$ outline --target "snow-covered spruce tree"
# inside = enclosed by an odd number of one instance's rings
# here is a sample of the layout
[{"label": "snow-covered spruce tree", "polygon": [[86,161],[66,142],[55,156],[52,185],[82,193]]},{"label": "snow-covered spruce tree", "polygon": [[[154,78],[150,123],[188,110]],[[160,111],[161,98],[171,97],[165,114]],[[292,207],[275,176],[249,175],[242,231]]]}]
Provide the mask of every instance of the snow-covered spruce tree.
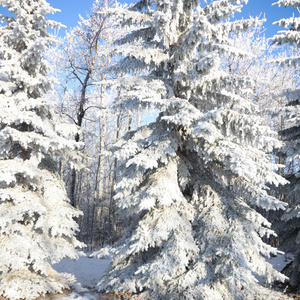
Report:
[{"label": "snow-covered spruce tree", "polygon": [[[284,92],[288,99],[289,103],[281,109],[280,114],[287,126],[286,129],[282,130],[280,133],[285,143],[282,152],[284,153],[287,165],[286,172],[286,176],[290,183],[286,197],[288,202],[293,202],[291,206],[282,217],[290,233],[287,239],[298,245],[298,251],[293,262],[292,262],[282,271],[290,277],[290,283],[300,291],[300,204],[300,199],[299,195],[300,191],[300,91],[299,87],[294,89],[289,89]],[[289,44],[292,47],[300,48],[300,17],[293,17],[286,19],[282,19],[275,24],[287,29],[280,32],[273,37],[273,42],[279,45]],[[289,66],[295,70],[298,70],[300,63],[300,56],[296,55],[280,62]],[[280,0],[274,4],[287,7],[300,8],[300,0]]]},{"label": "snow-covered spruce tree", "polygon": [[250,207],[254,205],[267,209],[282,209],[286,205],[267,194],[267,183],[282,184],[285,180],[273,172],[276,167],[267,155],[279,142],[269,136],[270,131],[267,127],[259,125],[259,119],[252,114],[256,107],[245,97],[251,92],[248,79],[220,70],[221,56],[228,52],[233,56],[248,55],[227,44],[230,35],[247,29],[259,21],[253,19],[230,22],[228,18],[241,8],[240,1],[221,0],[217,1],[177,0],[142,0],[125,10],[119,11],[123,24],[137,26],[125,37],[117,42],[116,54],[125,58],[108,69],[125,76],[112,82],[112,86],[125,88],[118,93],[124,107],[130,110],[139,105],[153,105],[161,112],[155,121],[128,133],[117,144],[114,150],[120,165],[120,177],[115,198],[122,214],[132,217],[133,222],[127,233],[113,248],[113,261],[107,273],[98,284],[100,291],[126,293],[133,298],[143,296],[153,299],[278,299],[282,296],[259,285],[254,274],[264,275],[269,283],[275,279],[284,280],[285,276],[275,271],[265,258],[278,251],[262,241],[261,236],[272,234],[269,222]]},{"label": "snow-covered spruce tree", "polygon": [[70,163],[77,164],[76,145],[68,137],[75,134],[77,129],[64,122],[55,114],[51,103],[45,98],[45,94],[52,87],[52,81],[47,75],[47,64],[44,58],[45,50],[55,41],[47,31],[47,27],[56,27],[57,23],[46,20],[47,14],[55,12],[45,0],[1,0],[1,5],[8,8],[10,15],[0,17],[4,23],[0,28],[0,192],[0,295],[9,299],[33,299],[48,292],[57,293],[68,287],[67,279],[52,269],[51,264],[59,261],[64,257],[77,258],[79,254],[75,247],[83,245],[74,237],[78,227],[73,218],[81,214],[69,204],[63,183],[57,171],[56,162],[58,158],[67,159]]}]

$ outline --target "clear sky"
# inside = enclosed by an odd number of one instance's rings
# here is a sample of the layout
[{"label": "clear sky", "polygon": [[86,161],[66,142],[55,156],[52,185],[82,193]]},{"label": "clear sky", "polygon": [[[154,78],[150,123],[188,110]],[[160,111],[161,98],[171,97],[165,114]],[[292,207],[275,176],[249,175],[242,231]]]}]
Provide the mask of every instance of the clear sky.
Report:
[{"label": "clear sky", "polygon": [[[272,23],[282,18],[292,16],[294,9],[275,6],[271,5],[277,0],[248,0],[248,4],[243,7],[242,13],[235,16],[238,18],[246,18],[250,16],[248,15],[255,16],[267,17],[267,21],[265,24],[266,29],[265,33],[267,37],[271,37],[278,31],[279,27],[272,25]],[[80,14],[84,17],[86,17],[86,13],[89,13],[92,6],[94,0],[47,0],[52,6],[61,10],[61,13],[57,13],[52,17],[56,20],[59,21],[68,27],[68,28],[76,26],[79,19],[78,16]],[[130,3],[135,1],[128,0],[128,1],[123,0],[119,2],[125,2]],[[61,30],[60,34],[63,35],[64,34],[64,30]],[[295,16],[300,14],[295,10]]]},{"label": "clear sky", "polygon": [[[248,0],[248,4],[244,6],[241,14],[236,15],[237,18],[246,18],[250,15],[255,17],[256,16],[266,17],[267,21],[264,26],[266,27],[265,33],[267,37],[273,36],[279,29],[279,27],[272,25],[273,22],[285,17],[290,17],[293,13],[293,9],[275,6],[272,6],[272,3],[276,2],[276,0]],[[67,29],[74,27],[77,25],[79,19],[78,15],[80,14],[84,17],[86,17],[86,14],[90,12],[94,0],[47,0],[53,7],[61,10],[61,12],[49,17],[62,23],[67,26]],[[125,2],[130,3],[135,1],[133,0],[118,0],[121,2]],[[62,29],[60,31],[60,35],[63,36],[66,30]],[[299,13],[295,9],[294,14],[299,17]],[[4,10],[0,6],[0,12]]]}]

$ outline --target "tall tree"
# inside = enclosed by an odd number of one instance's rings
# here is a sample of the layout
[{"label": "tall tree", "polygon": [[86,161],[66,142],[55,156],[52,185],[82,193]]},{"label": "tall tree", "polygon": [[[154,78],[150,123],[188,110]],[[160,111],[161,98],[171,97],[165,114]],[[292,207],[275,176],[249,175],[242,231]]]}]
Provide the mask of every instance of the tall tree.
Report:
[{"label": "tall tree", "polygon": [[[63,98],[60,99],[62,112],[66,115],[78,126],[83,128],[90,111],[95,111],[106,107],[103,90],[95,88],[93,84],[96,81],[102,81],[100,70],[104,68],[110,62],[111,58],[107,50],[109,49],[113,38],[118,34],[113,23],[113,18],[104,12],[109,9],[112,1],[106,0],[96,0],[93,4],[92,10],[85,20],[82,16],[78,25],[70,30],[59,46],[56,55],[62,70],[60,78],[63,78]],[[70,198],[74,207],[80,206],[76,197],[77,192],[76,187],[78,183],[76,170],[72,170],[72,177],[70,187]],[[77,142],[84,139],[83,135],[78,134],[74,137]],[[63,101],[70,97],[68,102]]]},{"label": "tall tree", "polygon": [[235,56],[247,54],[228,43],[232,34],[245,30],[259,22],[255,19],[229,22],[230,16],[241,9],[241,1],[225,0],[200,2],[196,0],[162,0],[158,1],[142,0],[125,10],[114,12],[120,14],[122,25],[133,25],[127,36],[118,41],[119,46],[116,52],[125,58],[110,68],[116,72],[127,75],[117,80],[115,84],[125,86],[120,95],[121,105],[127,109],[140,105],[153,105],[161,112],[155,121],[130,132],[115,146],[115,154],[119,161],[121,178],[118,183],[116,197],[121,215],[132,216],[132,226],[121,240],[113,248],[114,257],[109,271],[100,281],[99,290],[142,295],[155,299],[266,299],[266,294],[273,299],[280,299],[277,294],[259,285],[253,274],[265,275],[269,282],[275,279],[284,280],[285,276],[275,271],[265,258],[271,254],[277,254],[277,250],[264,243],[260,238],[265,235],[273,234],[269,222],[250,206],[256,205],[268,210],[284,208],[285,204],[268,195],[266,183],[282,184],[285,180],[273,172],[276,167],[267,155],[279,142],[269,136],[270,128],[260,125],[258,117],[254,114],[255,106],[247,100],[251,85],[244,76],[227,72],[221,68],[221,57],[225,53]]},{"label": "tall tree", "polygon": [[99,247],[106,243],[110,243],[117,238],[119,229],[116,221],[113,201],[110,197],[113,193],[114,179],[114,158],[107,153],[108,146],[127,131],[129,124],[134,128],[137,114],[127,111],[115,110],[111,105],[112,93],[110,88],[106,88],[106,79],[115,76],[115,74],[106,74],[103,70],[113,61],[117,61],[118,57],[112,57],[111,49],[113,41],[122,35],[125,29],[115,25],[115,15],[109,13],[110,6],[119,4],[104,0],[95,0],[91,12],[86,18],[80,17],[79,25],[70,30],[65,38],[56,47],[49,50],[48,56],[51,60],[53,74],[62,80],[55,86],[56,93],[51,96],[57,103],[57,109],[67,120],[79,125],[82,130],[77,137],[85,144],[81,150],[85,157],[90,157],[82,162],[87,166],[79,172],[63,167],[64,178],[67,183],[68,191],[74,206],[78,207],[84,212],[84,216],[78,220],[80,228],[80,239],[93,248]]},{"label": "tall tree", "polygon": [[73,218],[81,213],[70,205],[63,183],[57,172],[57,159],[65,159],[75,166],[79,158],[76,151],[76,143],[69,139],[78,132],[77,128],[66,123],[54,113],[53,104],[45,98],[45,93],[51,89],[52,79],[47,75],[48,65],[44,57],[46,49],[54,42],[54,37],[47,32],[48,27],[54,28],[60,24],[46,19],[47,15],[56,11],[44,0],[2,0],[1,5],[7,8],[10,14],[7,16],[1,15],[1,20],[6,23],[0,27],[0,108],[1,112],[0,123],[0,247],[1,251],[0,262],[0,295],[12,299],[33,299],[48,292],[53,293],[59,292],[68,287],[68,281],[50,266],[65,257],[76,259],[80,253],[75,248],[83,245],[74,237],[78,227]]},{"label": "tall tree", "polygon": [[[291,206],[282,217],[285,222],[289,232],[288,240],[290,240],[298,245],[300,244],[300,200],[299,196],[300,188],[300,90],[298,85],[293,89],[287,89],[283,92],[286,96],[289,102],[285,107],[281,108],[280,114],[286,123],[286,128],[280,132],[285,144],[282,150],[286,161],[286,170],[285,174],[290,183],[286,197],[291,204]],[[286,29],[273,37],[273,42],[279,45],[288,44],[292,47],[300,48],[300,17],[293,17],[286,19],[282,19],[276,23],[280,26]],[[284,269],[284,273],[290,277],[290,283],[300,291],[300,251],[298,246],[298,250],[295,259]],[[281,64],[290,66],[290,68],[296,72],[297,80],[299,76],[300,57],[299,54],[284,60],[280,61]],[[297,8],[299,11],[300,5],[300,0],[280,0],[274,4],[281,6]]]}]

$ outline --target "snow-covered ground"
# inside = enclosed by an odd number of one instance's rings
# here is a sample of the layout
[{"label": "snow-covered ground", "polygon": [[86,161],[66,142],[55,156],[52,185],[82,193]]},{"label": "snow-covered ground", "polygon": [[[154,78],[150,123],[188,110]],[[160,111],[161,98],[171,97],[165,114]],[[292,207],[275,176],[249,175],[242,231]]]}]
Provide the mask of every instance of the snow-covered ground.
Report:
[{"label": "snow-covered ground", "polygon": [[[288,254],[278,255],[275,257],[273,257],[267,258],[267,261],[272,264],[273,268],[278,271],[281,272],[284,267],[294,259],[294,255],[290,253],[286,253]],[[260,284],[265,285],[266,280],[267,279],[261,276],[257,276],[258,281],[259,279]]]},{"label": "snow-covered ground", "polygon": [[[101,277],[104,273],[106,269],[110,262],[110,259],[99,259],[95,257],[89,259],[89,253],[85,257],[81,257],[76,261],[68,259],[64,259],[59,263],[53,266],[57,271],[63,273],[69,273],[75,276],[77,280],[76,284],[72,285],[72,293],[66,296],[62,295],[58,300],[95,300],[102,299],[97,296],[95,287]],[[279,255],[276,257],[272,257],[268,260],[273,266],[276,270],[281,271],[285,265],[293,259],[293,255],[287,254],[285,255]],[[263,278],[259,278],[262,284],[264,280]],[[56,296],[49,299],[56,299],[59,297]]]},{"label": "snow-covered ground", "polygon": [[[105,270],[108,266],[111,260],[107,259],[90,258],[88,253],[85,257],[81,257],[76,261],[66,258],[57,264],[53,265],[54,269],[61,273],[70,273],[76,277],[76,283],[72,287],[72,293],[65,297],[59,297],[60,300],[93,300],[100,299],[93,294],[95,294],[96,286],[103,274]],[[57,299],[56,295],[54,299]]]},{"label": "snow-covered ground", "polygon": [[272,257],[266,260],[269,262],[274,266],[272,267],[278,271],[281,271],[284,267],[294,259],[294,254],[288,253],[285,254],[276,256],[277,257]]},{"label": "snow-covered ground", "polygon": [[84,288],[94,288],[99,281],[108,265],[109,265],[110,261],[109,259],[104,259],[90,258],[88,253],[85,257],[81,257],[76,261],[66,258],[57,264],[53,266],[55,270],[61,273],[69,273],[73,274],[76,278],[78,283]]}]

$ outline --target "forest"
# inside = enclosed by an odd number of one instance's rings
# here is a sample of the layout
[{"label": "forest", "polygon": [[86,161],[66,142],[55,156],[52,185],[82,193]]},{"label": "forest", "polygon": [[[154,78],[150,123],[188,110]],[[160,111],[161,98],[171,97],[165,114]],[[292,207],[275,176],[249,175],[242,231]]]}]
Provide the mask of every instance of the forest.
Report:
[{"label": "forest", "polygon": [[[296,14],[277,21],[278,33],[270,38],[265,37],[264,18],[236,19],[235,14],[241,11],[247,0],[138,0],[129,5],[109,0],[95,0],[88,14],[80,18],[76,27],[67,30],[64,38],[54,33],[63,25],[50,19],[58,11],[45,0],[1,0],[0,31],[0,299],[19,300],[32,300],[44,295],[60,293],[69,288],[68,277],[54,270],[53,266],[65,257],[76,260],[85,252],[100,257],[108,253],[112,261],[96,288],[99,293],[114,295],[116,299],[190,300],[225,300],[294,299],[273,287],[283,281],[296,298],[300,293],[300,94],[299,86],[300,36],[300,0],[279,0],[273,4],[285,9],[291,6]],[[266,259],[283,253],[291,253],[294,259],[279,273]],[[256,276],[265,276],[267,285],[261,284]]]}]

